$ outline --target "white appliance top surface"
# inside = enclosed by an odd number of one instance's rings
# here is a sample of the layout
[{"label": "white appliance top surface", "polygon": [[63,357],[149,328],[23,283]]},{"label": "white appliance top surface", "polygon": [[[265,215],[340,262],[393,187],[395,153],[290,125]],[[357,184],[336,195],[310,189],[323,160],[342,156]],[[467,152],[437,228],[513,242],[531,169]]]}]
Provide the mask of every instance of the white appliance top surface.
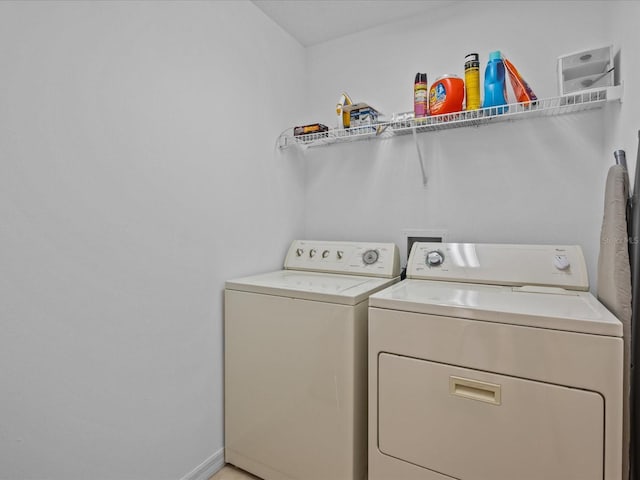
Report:
[{"label": "white appliance top surface", "polygon": [[363,301],[372,293],[382,289],[396,282],[397,278],[393,279],[313,272],[307,272],[291,270],[283,270],[226,281],[226,289],[303,299],[350,305],[354,305]]},{"label": "white appliance top surface", "polygon": [[588,292],[571,291],[549,287],[518,287],[408,279],[371,296],[368,303],[372,307],[477,320],[582,333],[622,337],[622,323]]}]

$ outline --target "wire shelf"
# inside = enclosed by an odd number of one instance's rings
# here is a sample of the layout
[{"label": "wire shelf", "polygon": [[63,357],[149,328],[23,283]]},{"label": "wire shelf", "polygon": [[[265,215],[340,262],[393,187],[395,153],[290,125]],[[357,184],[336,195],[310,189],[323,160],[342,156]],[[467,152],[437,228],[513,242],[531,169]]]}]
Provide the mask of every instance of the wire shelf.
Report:
[{"label": "wire shelf", "polygon": [[278,146],[282,149],[293,146],[311,147],[369,139],[379,139],[415,133],[431,132],[441,130],[481,125],[525,118],[552,116],[588,110],[602,107],[608,101],[621,99],[621,87],[618,86],[538,100],[533,102],[515,103],[497,107],[492,107],[414,119],[412,111],[393,115],[392,121],[345,129],[331,129],[327,132],[293,136],[293,129],[289,129],[278,138]]}]

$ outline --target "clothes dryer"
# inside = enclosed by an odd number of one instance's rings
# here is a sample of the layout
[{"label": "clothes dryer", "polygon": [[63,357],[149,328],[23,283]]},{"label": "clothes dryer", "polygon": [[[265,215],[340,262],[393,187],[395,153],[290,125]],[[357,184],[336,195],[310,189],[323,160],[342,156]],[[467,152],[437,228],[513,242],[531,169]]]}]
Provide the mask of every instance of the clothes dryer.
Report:
[{"label": "clothes dryer", "polygon": [[369,295],[399,281],[399,252],[394,244],[315,241],[299,241],[292,243],[285,260],[284,270],[228,281],[225,290],[225,461],[267,480],[364,480],[366,476],[367,447],[367,320]]},{"label": "clothes dryer", "polygon": [[408,279],[371,296],[369,314],[369,480],[440,480],[621,480],[623,347],[621,323],[589,293],[585,261],[578,246],[554,246],[415,243],[408,262]]}]

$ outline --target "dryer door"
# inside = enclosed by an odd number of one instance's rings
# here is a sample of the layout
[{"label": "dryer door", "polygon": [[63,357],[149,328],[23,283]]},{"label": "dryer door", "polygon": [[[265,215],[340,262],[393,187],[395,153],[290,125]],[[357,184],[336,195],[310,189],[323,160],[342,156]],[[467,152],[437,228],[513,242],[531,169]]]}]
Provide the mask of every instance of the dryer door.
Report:
[{"label": "dryer door", "polygon": [[382,453],[442,474],[466,480],[603,480],[604,400],[597,393],[389,354],[379,354],[378,447]]}]

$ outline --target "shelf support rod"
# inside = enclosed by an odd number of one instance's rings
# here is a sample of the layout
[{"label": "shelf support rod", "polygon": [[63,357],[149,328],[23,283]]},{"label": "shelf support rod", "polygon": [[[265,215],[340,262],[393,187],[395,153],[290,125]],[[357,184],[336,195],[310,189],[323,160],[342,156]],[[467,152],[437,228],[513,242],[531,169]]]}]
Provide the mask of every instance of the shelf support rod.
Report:
[{"label": "shelf support rod", "polygon": [[416,147],[420,167],[422,176],[423,186],[426,187],[428,182],[428,179],[422,153],[420,147],[417,135],[416,127],[414,126],[412,129],[413,136]]}]

